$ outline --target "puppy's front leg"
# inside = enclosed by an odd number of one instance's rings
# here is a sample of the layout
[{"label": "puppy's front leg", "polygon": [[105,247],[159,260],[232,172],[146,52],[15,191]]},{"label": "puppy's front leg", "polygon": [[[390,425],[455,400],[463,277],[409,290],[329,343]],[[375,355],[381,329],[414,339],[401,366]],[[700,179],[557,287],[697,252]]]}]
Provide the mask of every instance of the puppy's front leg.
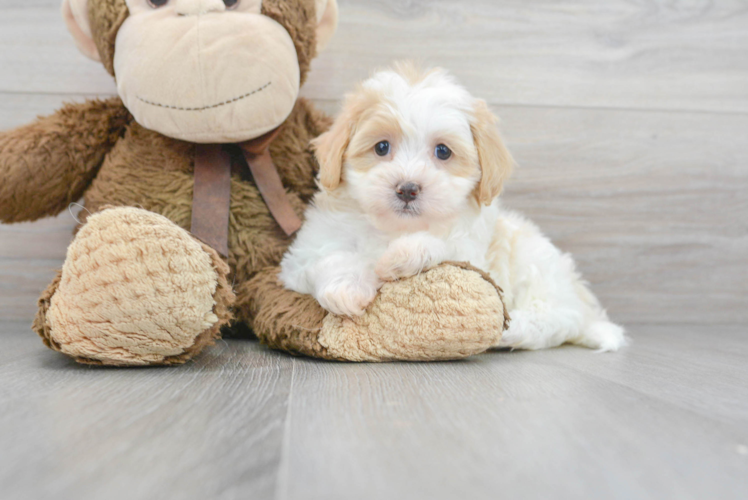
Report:
[{"label": "puppy's front leg", "polygon": [[376,265],[375,271],[381,280],[388,281],[413,276],[446,260],[449,254],[447,244],[442,240],[424,232],[420,232],[401,237],[392,241],[385,252]]},{"label": "puppy's front leg", "polygon": [[376,297],[378,290],[382,284],[371,268],[360,255],[352,252],[335,252],[317,262],[312,269],[314,289],[314,296],[323,308],[337,315],[354,316],[359,316],[363,314],[366,308]]}]

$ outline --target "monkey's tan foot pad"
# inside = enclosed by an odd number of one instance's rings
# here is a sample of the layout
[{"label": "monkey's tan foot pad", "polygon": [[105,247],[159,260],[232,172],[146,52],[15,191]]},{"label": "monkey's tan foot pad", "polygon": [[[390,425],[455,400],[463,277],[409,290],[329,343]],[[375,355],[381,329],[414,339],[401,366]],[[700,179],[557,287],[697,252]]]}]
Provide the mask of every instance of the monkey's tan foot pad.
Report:
[{"label": "monkey's tan foot pad", "polygon": [[183,363],[214,342],[220,333],[220,328],[231,319],[230,308],[235,298],[226,279],[229,269],[216,252],[164,217],[142,209],[125,207],[108,209],[90,216],[69,248],[61,271],[39,300],[39,309],[33,327],[49,347],[66,354],[83,363],[128,366]]},{"label": "monkey's tan foot pad", "polygon": [[255,330],[261,340],[272,347],[322,358],[362,362],[405,361],[427,361],[460,359],[483,352],[498,344],[508,321],[500,288],[483,272],[467,264],[446,263],[417,276],[385,284],[375,300],[362,317],[350,318],[327,314],[312,297],[283,290],[277,282],[277,270],[269,270],[254,279]]}]

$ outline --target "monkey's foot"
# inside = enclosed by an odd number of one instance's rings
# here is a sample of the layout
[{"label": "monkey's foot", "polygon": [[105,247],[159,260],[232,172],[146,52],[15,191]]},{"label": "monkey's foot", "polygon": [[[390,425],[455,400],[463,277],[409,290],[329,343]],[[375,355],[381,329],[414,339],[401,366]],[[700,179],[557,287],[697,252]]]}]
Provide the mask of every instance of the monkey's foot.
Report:
[{"label": "monkey's foot", "polygon": [[353,318],[329,315],[325,319],[318,341],[335,357],[355,361],[392,361],[396,360],[425,361],[461,359],[485,351],[500,341],[508,319],[503,303],[501,291],[486,274],[471,266],[459,263],[447,263],[407,279],[386,283],[381,289],[379,295],[363,316]]},{"label": "monkey's foot", "polygon": [[240,304],[248,304],[247,313],[252,318],[254,330],[260,340],[271,347],[320,358],[358,362],[409,361],[427,361],[459,359],[481,353],[498,344],[508,321],[500,288],[483,272],[467,264],[446,263],[416,276],[384,284],[377,297],[364,314],[353,318],[329,314],[309,295],[303,295],[284,289],[277,279],[278,269],[272,268],[264,271],[238,289]]},{"label": "monkey's foot", "polygon": [[39,309],[33,327],[49,347],[66,354],[83,363],[117,365],[179,364],[196,355],[220,335],[220,328],[231,319],[230,307],[235,299],[226,279],[229,268],[216,252],[164,217],[141,209],[126,207],[106,209],[89,217],[68,250],[66,262],[57,277],[40,298]]}]

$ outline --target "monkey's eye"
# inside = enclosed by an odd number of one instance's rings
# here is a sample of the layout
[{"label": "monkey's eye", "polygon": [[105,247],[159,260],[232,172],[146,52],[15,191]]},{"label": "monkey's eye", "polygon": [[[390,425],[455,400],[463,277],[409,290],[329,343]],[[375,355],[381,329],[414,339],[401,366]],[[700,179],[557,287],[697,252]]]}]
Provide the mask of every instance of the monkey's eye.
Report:
[{"label": "monkey's eye", "polygon": [[147,0],[147,3],[154,9],[162,7],[168,4],[169,0]]},{"label": "monkey's eye", "polygon": [[448,160],[452,155],[452,151],[447,146],[443,144],[439,144],[435,150],[435,154],[438,159],[443,160]]},{"label": "monkey's eye", "polygon": [[227,9],[231,9],[237,7],[240,2],[240,0],[223,0],[224,3]]},{"label": "monkey's eye", "polygon": [[382,141],[375,146],[375,151],[378,156],[383,157],[388,155],[390,151],[391,147],[389,142],[387,141]]}]

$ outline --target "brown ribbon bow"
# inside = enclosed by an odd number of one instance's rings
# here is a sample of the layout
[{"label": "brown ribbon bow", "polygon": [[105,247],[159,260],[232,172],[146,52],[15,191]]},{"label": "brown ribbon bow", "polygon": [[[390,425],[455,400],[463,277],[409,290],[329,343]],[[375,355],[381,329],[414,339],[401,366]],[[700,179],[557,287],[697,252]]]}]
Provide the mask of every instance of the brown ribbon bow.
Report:
[{"label": "brown ribbon bow", "polygon": [[[196,147],[191,233],[228,258],[228,244],[231,180],[231,157],[220,144],[198,145]],[[302,223],[292,207],[276,167],[269,152],[269,146],[279,133],[279,128],[258,138],[239,144],[254,181],[270,212],[286,234],[290,236],[300,229]]]}]

